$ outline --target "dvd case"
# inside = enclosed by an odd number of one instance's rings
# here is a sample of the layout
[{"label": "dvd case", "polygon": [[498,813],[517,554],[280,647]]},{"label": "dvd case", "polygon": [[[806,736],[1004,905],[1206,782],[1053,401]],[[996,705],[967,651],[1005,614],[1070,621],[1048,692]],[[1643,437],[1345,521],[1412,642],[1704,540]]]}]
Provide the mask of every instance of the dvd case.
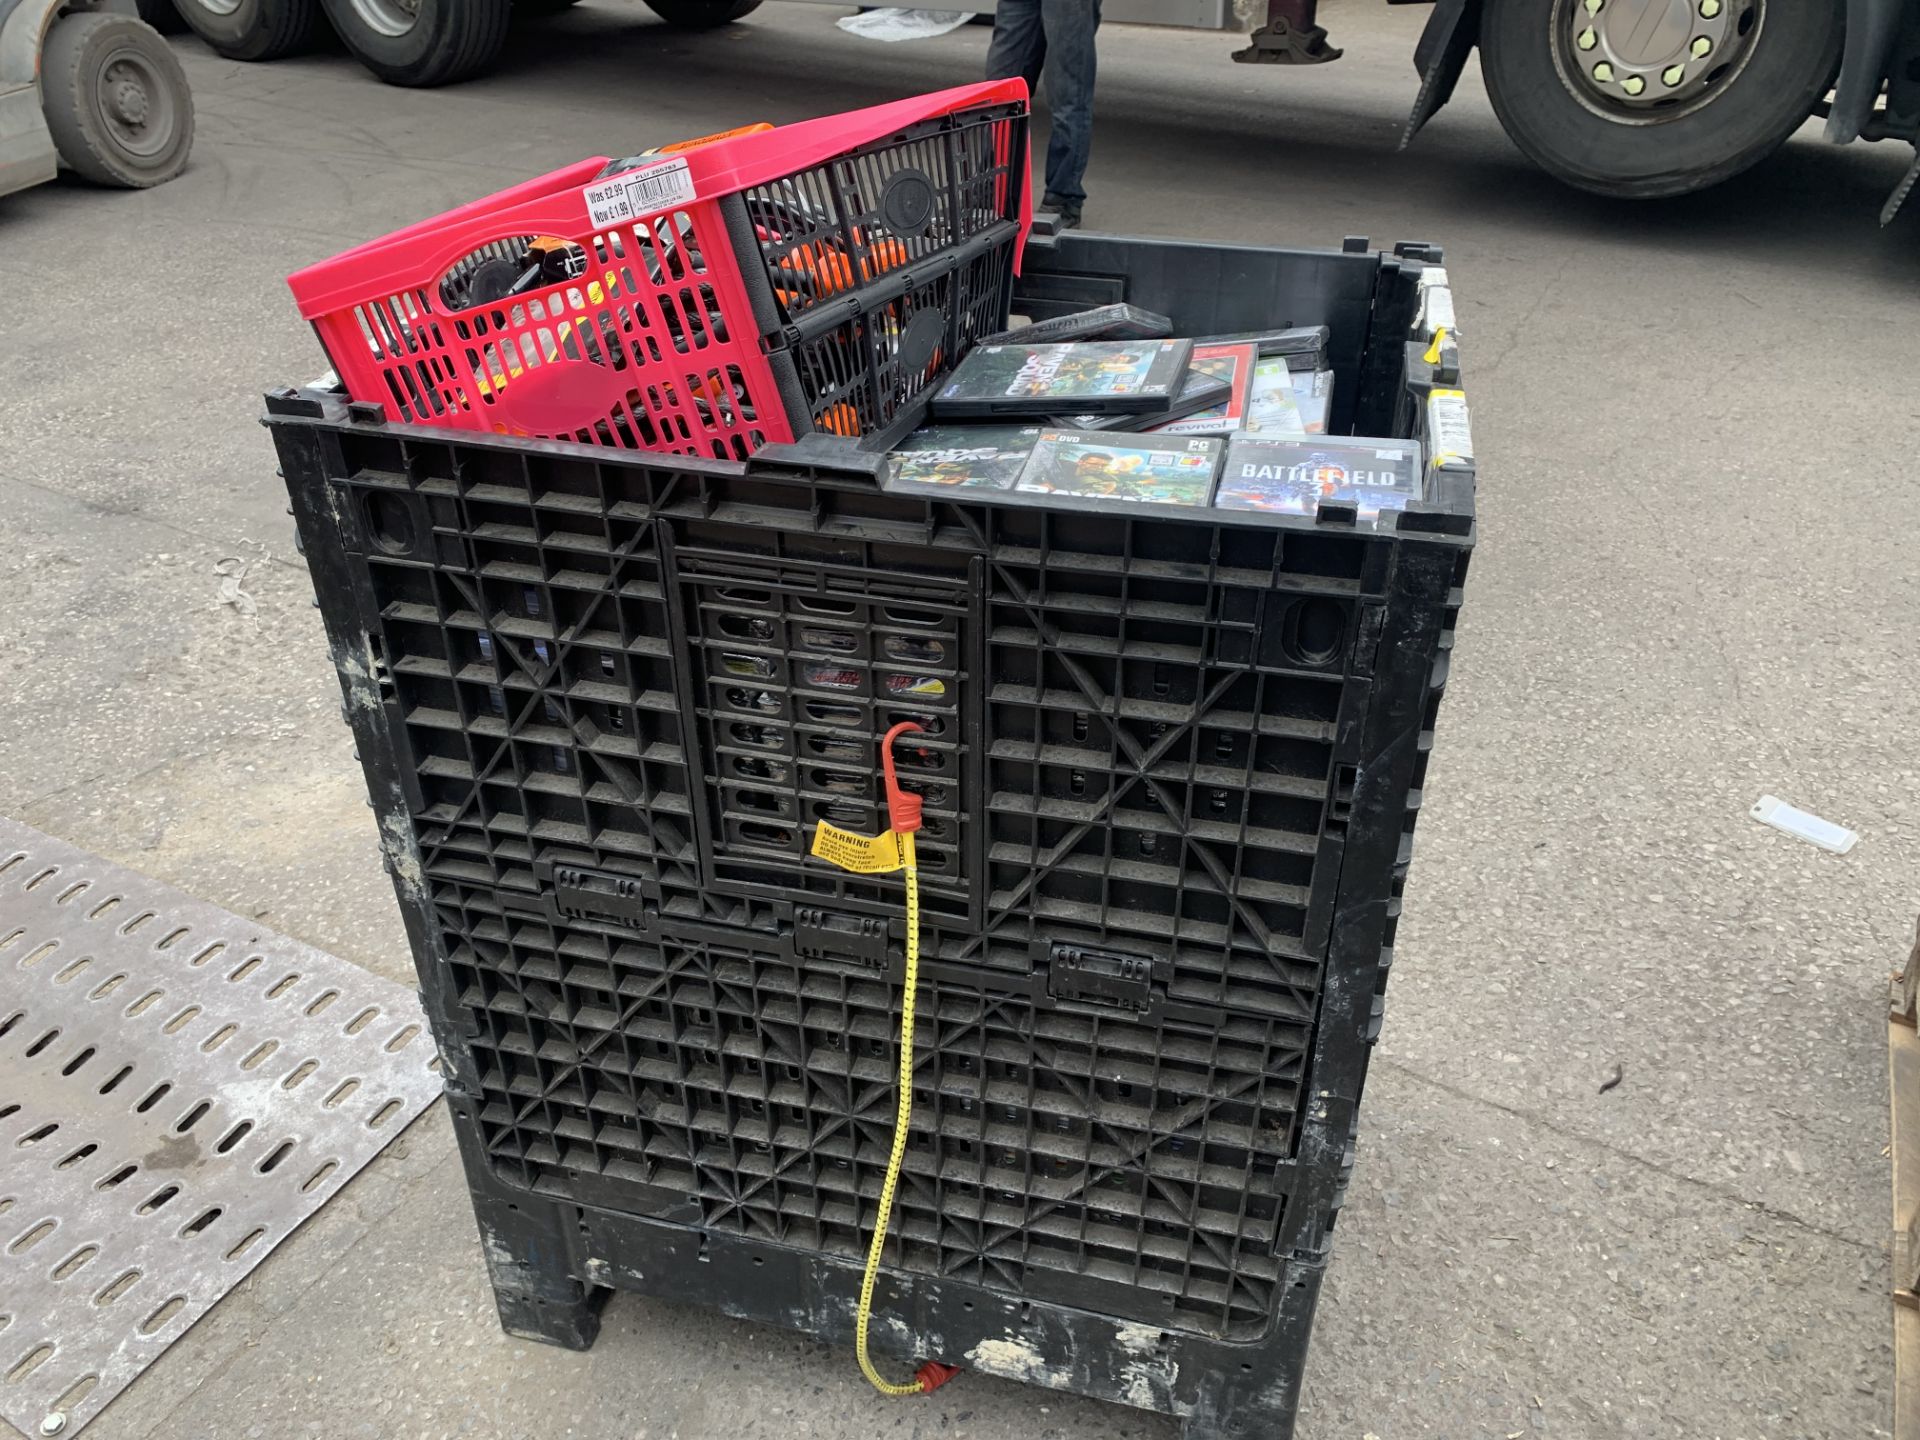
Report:
[{"label": "dvd case", "polygon": [[1104,429],[1150,431],[1165,422],[1181,418],[1228,400],[1233,393],[1230,383],[1190,367],[1179,394],[1164,410],[1145,415],[1077,415],[1056,417],[1052,423],[1063,429],[1098,430]]},{"label": "dvd case", "polygon": [[962,488],[1009,490],[1014,486],[1041,431],[1037,426],[990,425],[930,426],[910,434],[888,457],[883,488],[924,493],[942,493]]},{"label": "dvd case", "polygon": [[976,344],[1026,343],[1030,344],[1101,340],[1157,339],[1173,336],[1173,327],[1169,317],[1143,308],[1127,304],[1110,304],[982,337]]},{"label": "dvd case", "polygon": [[1294,370],[1290,372],[1296,401],[1308,434],[1325,434],[1332,399],[1334,374],[1329,368],[1311,371]]},{"label": "dvd case", "polygon": [[1254,367],[1245,433],[1270,438],[1303,438],[1309,433],[1295,383],[1295,373],[1288,370],[1283,356],[1259,359]]},{"label": "dvd case", "polygon": [[1042,417],[1061,414],[1147,414],[1167,409],[1169,398],[1178,394],[1188,369],[1193,343],[1183,339],[1030,345],[1017,344],[977,346],[962,359],[932,400],[931,411],[935,419]]},{"label": "dvd case", "polygon": [[1256,359],[1256,348],[1250,343],[1195,345],[1191,361],[1191,370],[1224,382],[1230,387],[1230,395],[1221,402],[1199,410],[1189,416],[1142,428],[1165,434],[1227,434],[1241,429],[1247,421],[1248,400]]},{"label": "dvd case", "polygon": [[1214,504],[1219,508],[1313,517],[1325,506],[1351,507],[1363,522],[1375,521],[1382,512],[1401,510],[1421,493],[1421,450],[1415,442],[1361,437],[1317,437],[1300,441],[1238,435],[1229,441],[1226,461]]},{"label": "dvd case", "polygon": [[1331,333],[1328,326],[1320,325],[1238,333],[1203,337],[1196,340],[1196,345],[1253,343],[1261,357],[1283,356],[1288,358],[1290,367],[1295,370],[1326,368],[1326,352]]},{"label": "dvd case", "polygon": [[1209,437],[1164,437],[1153,434],[1047,430],[1040,435],[1015,487],[1017,492],[1061,498],[1203,507],[1209,504],[1225,441]]}]

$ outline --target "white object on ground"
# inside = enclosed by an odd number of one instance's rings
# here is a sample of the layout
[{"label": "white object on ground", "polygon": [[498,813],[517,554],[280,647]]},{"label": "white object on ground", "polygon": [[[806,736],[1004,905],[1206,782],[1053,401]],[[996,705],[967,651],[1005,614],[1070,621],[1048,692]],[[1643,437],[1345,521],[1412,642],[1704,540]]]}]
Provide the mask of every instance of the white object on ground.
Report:
[{"label": "white object on ground", "polygon": [[1823,849],[1839,854],[1848,853],[1858,840],[1857,833],[1793,806],[1771,795],[1763,795],[1754,805],[1750,812],[1753,818],[1791,835],[1808,841]]},{"label": "white object on ground", "polygon": [[213,572],[221,577],[215,604],[231,605],[242,615],[254,616],[258,613],[256,599],[243,588],[252,562],[236,557],[227,557],[216,562]]},{"label": "white object on ground", "polygon": [[858,37],[889,43],[935,38],[960,28],[972,18],[972,12],[899,8],[889,7],[840,18],[836,22],[839,28]]}]

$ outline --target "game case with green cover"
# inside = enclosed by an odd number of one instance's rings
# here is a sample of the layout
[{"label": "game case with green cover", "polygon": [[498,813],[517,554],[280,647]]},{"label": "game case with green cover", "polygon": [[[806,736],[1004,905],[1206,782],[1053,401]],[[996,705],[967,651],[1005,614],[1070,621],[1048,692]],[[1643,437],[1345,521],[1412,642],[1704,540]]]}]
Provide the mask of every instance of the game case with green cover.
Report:
[{"label": "game case with green cover", "polygon": [[1097,500],[1200,507],[1208,505],[1225,441],[1210,437],[1178,437],[1099,431],[1043,430],[1015,488],[1018,493],[1068,499]]},{"label": "game case with green cover", "polygon": [[967,488],[1006,491],[1014,486],[1041,431],[1040,426],[982,425],[931,425],[909,435],[888,457],[883,488],[921,493],[944,492]]},{"label": "game case with green cover", "polygon": [[1020,416],[1044,417],[1062,414],[1147,414],[1166,409],[1170,398],[1178,394],[1188,370],[1193,342],[1183,339],[1075,343],[1055,345],[977,345],[961,361],[931,402],[934,419],[1002,419]]},{"label": "game case with green cover", "polygon": [[1197,364],[1191,365],[1179,392],[1164,410],[1145,415],[1066,415],[1054,417],[1053,423],[1060,429],[1152,431],[1165,422],[1178,419],[1226,402],[1232,396],[1233,386],[1202,371]]}]

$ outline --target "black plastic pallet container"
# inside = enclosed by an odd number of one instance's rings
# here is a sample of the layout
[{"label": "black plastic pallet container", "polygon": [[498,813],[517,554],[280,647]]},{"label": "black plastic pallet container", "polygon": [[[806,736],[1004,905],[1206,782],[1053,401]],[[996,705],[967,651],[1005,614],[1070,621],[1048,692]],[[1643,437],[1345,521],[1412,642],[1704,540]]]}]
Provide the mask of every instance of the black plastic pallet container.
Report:
[{"label": "black plastic pallet container", "polygon": [[[503,1322],[514,1334],[585,1347],[609,1290],[632,1288],[847,1342],[892,1131],[904,934],[898,878],[853,875],[806,857],[815,824],[883,830],[876,736],[905,718],[925,729],[895,753],[925,806],[915,1112],[876,1309],[876,1350],[991,1372],[1179,1416],[1193,1438],[1290,1435],[1316,1296],[1344,1186],[1473,529],[1472,469],[1433,470],[1424,499],[1375,526],[1332,506],[1312,521],[1211,511],[1077,511],[885,493],[876,454],[822,435],[732,464],[395,427],[374,408],[308,389],[268,397],[273,429],[421,979]],[[1337,371],[1336,430],[1412,435],[1437,372],[1413,338],[1426,250],[1299,252],[1069,236],[1028,250],[1019,309],[1037,317],[1120,299],[1166,313],[1190,333],[1328,323]]]}]

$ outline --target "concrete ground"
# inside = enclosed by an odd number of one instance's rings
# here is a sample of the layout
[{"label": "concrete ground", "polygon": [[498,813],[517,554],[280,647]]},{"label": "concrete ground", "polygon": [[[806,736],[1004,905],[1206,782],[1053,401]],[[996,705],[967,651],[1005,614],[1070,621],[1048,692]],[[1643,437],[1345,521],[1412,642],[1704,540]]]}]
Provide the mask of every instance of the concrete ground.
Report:
[{"label": "concrete ground", "polygon": [[[1225,37],[1114,28],[1105,33],[1089,227],[1257,242],[1435,239],[1449,248],[1483,467],[1482,528],[1360,1148],[1306,1383],[1306,1440],[1660,1436],[1747,1440],[1886,1435],[1890,1421],[1884,988],[1920,905],[1920,766],[1911,741],[1920,702],[1920,490],[1912,479],[1920,213],[1886,233],[1873,220],[1905,152],[1825,149],[1809,131],[1759,171],[1701,197],[1637,208],[1575,195],[1532,171],[1500,133],[1474,77],[1409,155],[1394,153],[1422,11],[1348,0],[1327,17],[1348,58],[1312,73],[1231,67]],[[157,193],[112,196],[65,182],[0,201],[0,810],[400,979],[411,969],[264,435],[253,423],[261,389],[323,368],[280,280],[294,267],[543,168],[761,118],[787,120],[975,77],[985,30],[895,48],[851,40],[817,7],[773,4],[724,34],[677,36],[630,0],[593,0],[516,44],[496,77],[439,94],[386,89],[338,54],[246,68],[181,43],[200,109],[194,168]],[[972,1376],[910,1404],[875,1398],[846,1353],[655,1302],[616,1297],[597,1349],[578,1356],[503,1338],[496,1326],[443,1110],[437,1107],[94,1423],[88,1437],[933,1437],[1172,1440],[1166,1420]],[[1859,829],[1859,848],[1838,858],[1759,826],[1745,812],[1768,791]],[[223,557],[248,559],[254,617],[217,601]]]}]

